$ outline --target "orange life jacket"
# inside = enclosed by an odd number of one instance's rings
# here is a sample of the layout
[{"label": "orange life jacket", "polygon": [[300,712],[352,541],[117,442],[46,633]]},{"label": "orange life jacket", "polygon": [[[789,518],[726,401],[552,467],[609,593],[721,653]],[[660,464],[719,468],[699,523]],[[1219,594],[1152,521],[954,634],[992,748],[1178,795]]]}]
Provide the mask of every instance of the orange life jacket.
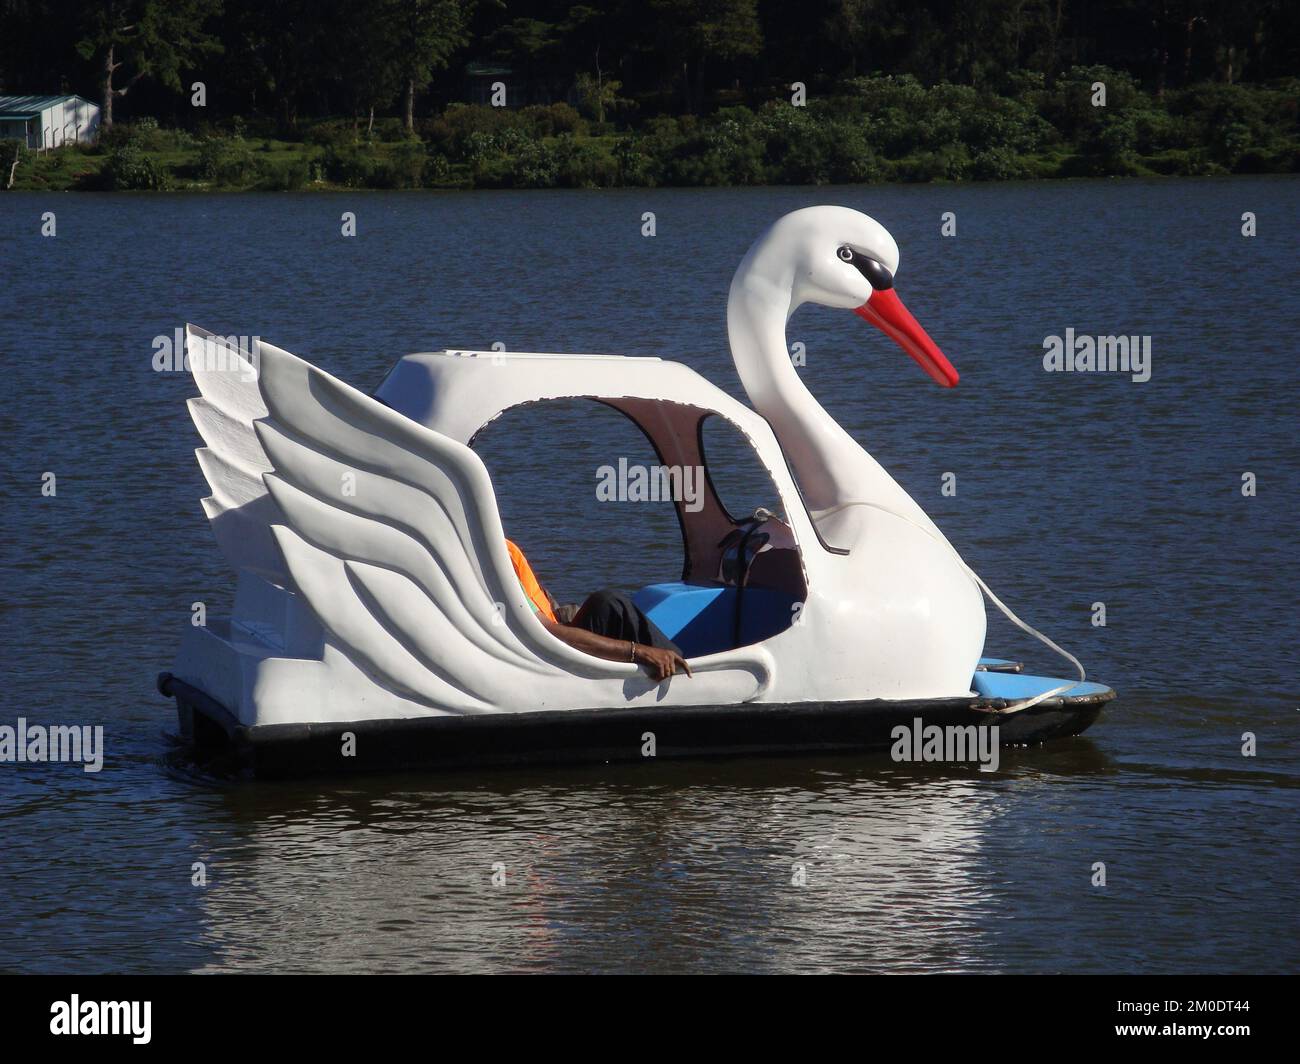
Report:
[{"label": "orange life jacket", "polygon": [[507,539],[506,543],[515,573],[525,593],[537,612],[554,622],[556,618],[547,596],[541,586],[522,551],[515,543]]}]

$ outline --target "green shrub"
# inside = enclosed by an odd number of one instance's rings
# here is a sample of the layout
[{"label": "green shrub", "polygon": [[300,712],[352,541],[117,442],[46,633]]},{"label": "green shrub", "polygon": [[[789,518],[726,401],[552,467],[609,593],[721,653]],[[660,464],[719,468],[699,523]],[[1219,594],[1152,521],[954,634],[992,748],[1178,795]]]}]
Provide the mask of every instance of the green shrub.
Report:
[{"label": "green shrub", "polygon": [[471,132],[458,142],[453,142],[451,149],[455,157],[469,165],[472,171],[476,173],[483,168],[486,161],[500,154],[495,137],[490,133],[476,130]]},{"label": "green shrub", "polygon": [[114,148],[110,153],[108,160],[100,175],[102,186],[110,190],[164,190],[171,186],[167,173],[133,144],[128,143]]},{"label": "green shrub", "polygon": [[829,154],[830,180],[835,183],[869,183],[883,180],[886,172],[882,162],[870,145],[862,128],[852,127],[843,130],[832,142]]},{"label": "green shrub", "polygon": [[313,178],[313,162],[308,156],[280,161],[265,159],[258,159],[256,165],[257,179],[255,187],[260,190],[273,191],[298,191],[311,182]]},{"label": "green shrub", "polygon": [[629,135],[619,139],[614,145],[613,156],[616,169],[616,184],[627,186],[636,186],[649,183],[650,159],[642,149],[642,139],[634,135]]},{"label": "green shrub", "polygon": [[334,183],[354,188],[365,187],[370,184],[375,167],[375,161],[372,155],[356,146],[343,146],[329,145],[321,156],[321,169],[324,177]]},{"label": "green shrub", "polygon": [[553,188],[558,182],[560,164],[559,155],[555,148],[540,141],[530,141],[521,147],[515,154],[511,162],[510,173],[511,184],[519,188]]},{"label": "green shrub", "polygon": [[98,144],[101,149],[110,152],[115,149],[132,145],[138,146],[139,135],[134,126],[127,122],[117,121],[107,128],[101,128],[98,140]]},{"label": "green shrub", "polygon": [[824,183],[829,180],[829,165],[822,140],[817,134],[820,124],[803,108],[797,108],[782,102],[770,102],[760,112],[752,134],[759,141],[766,170],[771,179],[784,183]]},{"label": "green shrub", "polygon": [[1034,175],[1024,158],[1008,147],[998,146],[975,152],[971,160],[969,175],[974,180],[1005,180],[1024,179]]},{"label": "green shrub", "polygon": [[1258,148],[1251,148],[1242,153],[1234,168],[1235,172],[1249,174],[1282,173],[1290,172],[1293,168],[1289,160],[1290,152],[1270,150]]},{"label": "green shrub", "polygon": [[765,182],[765,132],[751,111],[739,107],[722,109],[687,136],[667,162],[665,170],[668,181],[674,184],[714,186],[761,184]]},{"label": "green shrub", "polygon": [[450,162],[445,155],[440,152],[429,152],[424,172],[425,184],[434,185],[445,183],[450,179],[452,170]]},{"label": "green shrub", "polygon": [[1242,121],[1234,121],[1216,127],[1209,141],[1209,146],[1217,161],[1230,170],[1235,168],[1247,151],[1255,147],[1255,134],[1250,125]]},{"label": "green shrub", "polygon": [[1143,159],[1143,164],[1150,170],[1158,174],[1174,176],[1204,176],[1224,173],[1223,168],[1212,160],[1203,149],[1193,148],[1191,149],[1172,149],[1161,152]]},{"label": "green shrub", "polygon": [[639,142],[639,150],[649,161],[649,166],[656,175],[660,175],[664,161],[671,157],[685,140],[683,121],[674,117],[661,116],[650,119],[642,128],[642,135]]},{"label": "green shrub", "polygon": [[[1130,74],[1099,65],[1084,67],[1073,67],[1061,76],[1052,92],[1043,98],[1042,115],[1065,137],[1076,140],[1083,136],[1092,135],[1114,115],[1150,109],[1150,98],[1142,93]],[[1099,81],[1106,87],[1106,102],[1104,106],[1094,106],[1092,85]]]},{"label": "green shrub", "polygon": [[420,188],[428,157],[422,144],[407,140],[385,156],[379,156],[374,160],[368,183],[371,187],[393,189]]},{"label": "green shrub", "polygon": [[1249,156],[1252,166],[1269,157],[1280,157],[1295,146],[1300,129],[1300,109],[1295,92],[1300,86],[1296,79],[1288,79],[1273,87],[1252,87],[1230,84],[1209,84],[1194,86],[1174,95],[1168,107],[1191,131],[1189,143],[1204,147],[1216,164],[1234,170]]},{"label": "green shrub", "polygon": [[558,102],[546,106],[536,105],[523,108],[519,113],[520,119],[527,124],[535,137],[548,137],[568,133],[578,134],[587,130],[587,124],[576,109],[564,102]]},{"label": "green shrub", "polygon": [[[373,126],[367,139],[388,143],[399,143],[409,138],[405,129],[404,120],[399,118],[388,117],[375,119]],[[364,128],[361,136],[367,136]]]},{"label": "green shrub", "polygon": [[564,187],[575,188],[606,188],[619,184],[619,164],[603,142],[581,140],[571,134],[561,134],[556,140],[555,150],[558,158],[558,183]]},{"label": "green shrub", "polygon": [[303,138],[306,143],[324,147],[352,145],[357,142],[357,135],[352,122],[348,120],[329,120],[316,124],[306,131]]},{"label": "green shrub", "polygon": [[425,141],[438,146],[450,154],[461,151],[471,136],[477,134],[482,139],[509,129],[518,129],[522,122],[519,112],[487,106],[456,103],[448,106],[441,116],[420,124],[420,134]]},{"label": "green shrub", "polygon": [[1172,115],[1163,110],[1148,110],[1139,112],[1134,116],[1135,150],[1142,155],[1150,155],[1173,148],[1188,148],[1194,145],[1186,124],[1180,116]]},{"label": "green shrub", "polygon": [[191,149],[199,142],[185,130],[160,128],[155,119],[145,118],[132,123],[128,136],[128,142],[148,152],[158,152]]},{"label": "green shrub", "polygon": [[1020,101],[985,95],[977,101],[970,101],[959,113],[959,138],[971,151],[1002,149],[1021,154],[1039,151],[1059,138],[1055,129],[1028,105]]},{"label": "green shrub", "polygon": [[1102,121],[1086,130],[1079,143],[1081,156],[1085,161],[1089,173],[1096,175],[1131,175],[1137,172],[1137,152],[1138,132],[1136,118],[1133,114],[1116,113],[1106,115]]},{"label": "green shrub", "polygon": [[937,151],[924,151],[893,162],[892,170],[894,179],[907,182],[928,182],[938,180],[960,180],[971,175],[971,160],[965,145],[951,145]]},{"label": "green shrub", "polygon": [[246,142],[240,137],[210,136],[200,142],[197,169],[198,177],[218,185],[239,186],[250,184],[258,178],[258,170],[255,159]]}]

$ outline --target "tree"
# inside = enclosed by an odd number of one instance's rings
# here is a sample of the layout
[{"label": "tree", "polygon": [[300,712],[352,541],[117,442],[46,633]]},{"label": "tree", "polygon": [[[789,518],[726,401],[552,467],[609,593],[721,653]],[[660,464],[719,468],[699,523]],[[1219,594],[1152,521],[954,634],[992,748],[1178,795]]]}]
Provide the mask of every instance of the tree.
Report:
[{"label": "tree", "polygon": [[847,52],[849,59],[849,76],[856,76],[859,57],[867,53],[867,42],[874,13],[872,0],[832,0],[829,13],[824,20],[824,33],[829,43],[837,44],[840,50]]},{"label": "tree", "polygon": [[652,0],[651,7],[663,34],[660,44],[680,65],[684,106],[689,113],[702,107],[706,61],[730,61],[759,54],[763,47],[763,36],[756,10],[756,0]]},{"label": "tree", "polygon": [[[847,58],[847,76],[853,77],[881,66],[880,57],[908,36],[907,12],[903,5],[887,0],[829,0],[827,13],[821,21],[818,34],[808,36],[813,43],[814,56],[801,58],[800,63],[807,71],[828,57],[842,56]],[[782,50],[789,48],[783,40]],[[769,36],[773,36],[773,29],[769,27]]]},{"label": "tree", "polygon": [[563,59],[556,26],[548,22],[531,18],[516,18],[490,33],[484,41],[494,59],[507,63],[525,87],[525,96],[530,95],[535,80],[543,80],[549,93],[553,62],[558,56]]},{"label": "tree", "polygon": [[337,8],[339,20],[326,45],[326,61],[345,91],[352,113],[355,130],[361,114],[368,111],[367,137],[372,133],[375,109],[391,103],[404,82],[405,65],[401,55],[401,36],[396,17],[394,0],[354,0]]},{"label": "tree", "polygon": [[[80,24],[86,28],[76,47],[82,58],[96,62],[99,69],[101,96],[101,126],[106,130],[113,125],[113,99],[125,96],[140,79],[150,76],[175,91],[182,91],[180,72],[202,55],[221,51],[220,43],[203,29],[206,20],[221,13],[220,0],[103,0],[83,4],[79,13]],[[135,69],[124,86],[113,85],[115,74],[127,64]]]},{"label": "tree", "polygon": [[[604,124],[607,111],[632,105],[633,101],[620,97],[619,92],[623,84],[621,79],[611,79],[608,67],[618,71],[626,45],[626,31],[637,24],[637,18],[615,0],[598,10],[585,5],[571,6],[565,19],[559,26],[563,51],[570,63],[580,67],[574,86],[580,102],[598,122]],[[595,69],[594,75],[580,68],[588,55]]]},{"label": "tree", "polygon": [[583,106],[596,121],[602,125],[605,121],[607,110],[613,110],[631,102],[618,95],[623,83],[604,77],[602,70],[598,67],[595,75],[585,72],[578,74],[575,84],[575,89]]},{"label": "tree", "polygon": [[12,188],[16,171],[19,164],[29,152],[22,140],[6,139],[0,140],[0,172],[5,178],[3,187],[7,190]]},{"label": "tree", "polygon": [[393,0],[394,16],[399,22],[402,61],[405,78],[405,100],[404,113],[405,127],[409,134],[414,131],[414,102],[416,94],[428,86],[436,70],[445,69],[455,51],[469,41],[468,28],[476,0]]},{"label": "tree", "polygon": [[284,134],[293,136],[300,110],[320,104],[323,94],[320,87],[328,80],[326,66],[321,60],[332,37],[344,35],[346,27],[336,9],[317,0],[277,0],[273,6],[259,0],[224,0],[221,28],[225,55],[222,65],[222,98],[232,108],[256,111],[263,107],[277,113]]}]

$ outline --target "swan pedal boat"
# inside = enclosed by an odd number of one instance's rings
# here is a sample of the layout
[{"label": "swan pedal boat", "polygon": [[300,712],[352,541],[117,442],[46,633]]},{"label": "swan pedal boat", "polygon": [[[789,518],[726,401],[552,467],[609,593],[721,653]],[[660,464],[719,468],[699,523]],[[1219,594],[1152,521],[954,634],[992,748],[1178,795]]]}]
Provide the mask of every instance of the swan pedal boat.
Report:
[{"label": "swan pedal boat", "polygon": [[[212,493],[202,503],[218,544],[238,578],[231,618],[186,628],[175,664],[158,678],[199,758],[230,756],[262,777],[384,769],[884,750],[897,726],[997,726],[1002,744],[1030,744],[1083,732],[1115,693],[1101,684],[1027,675],[1018,662],[983,657],[986,622],[982,584],[923,510],[811,396],[786,353],[785,321],[804,302],[853,311],[885,332],[943,387],[955,386],[958,374],[893,291],[899,249],[886,229],[856,210],[826,206],[799,210],[778,220],[753,244],[733,279],[727,303],[732,357],[752,407],[735,400],[685,365],[656,358],[452,350],[403,356],[372,396],[261,340],[239,343],[187,325],[186,360],[201,393],[188,406],[204,444],[195,453]],[[585,655],[550,635],[533,614],[511,565],[491,478],[472,446],[476,433],[505,412],[529,403],[586,399],[617,410],[640,428],[668,469],[708,468],[702,425],[718,417],[740,432],[769,476],[784,517],[734,518],[704,475],[701,499],[675,503],[685,552],[681,580],[642,588],[633,598],[682,649],[694,673],[657,683],[636,665]]]}]

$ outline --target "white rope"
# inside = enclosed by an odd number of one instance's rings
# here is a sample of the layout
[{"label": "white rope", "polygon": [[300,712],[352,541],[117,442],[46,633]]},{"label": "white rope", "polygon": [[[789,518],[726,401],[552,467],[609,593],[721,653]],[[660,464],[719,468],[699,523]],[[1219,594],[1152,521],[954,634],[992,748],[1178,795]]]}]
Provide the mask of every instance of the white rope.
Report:
[{"label": "white rope", "polygon": [[[1078,671],[1080,683],[1086,680],[1086,672],[1081,662],[1073,655],[1062,648],[1044,634],[1020,619],[998,598],[978,575],[965,562],[957,558],[963,568],[973,579],[992,603],[1016,626],[1038,639],[1047,646],[1072,663]],[[1067,691],[1077,685],[1068,683],[1038,694],[1031,698],[1005,707],[997,712],[1008,714],[1023,711],[1049,698]]]}]

